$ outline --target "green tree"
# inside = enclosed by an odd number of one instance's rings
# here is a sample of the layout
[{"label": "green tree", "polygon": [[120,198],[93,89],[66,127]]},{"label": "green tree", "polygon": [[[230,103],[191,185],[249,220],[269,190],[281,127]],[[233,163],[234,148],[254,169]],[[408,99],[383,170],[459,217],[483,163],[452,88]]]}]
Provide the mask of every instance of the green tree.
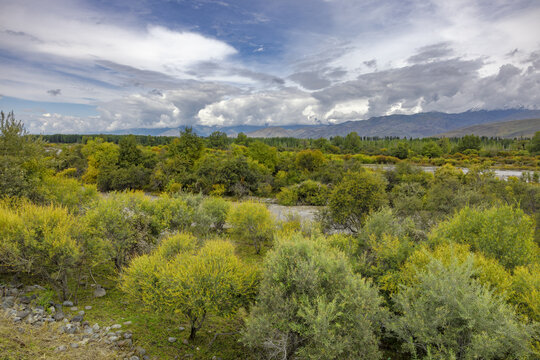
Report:
[{"label": "green tree", "polygon": [[180,131],[180,137],[172,142],[169,146],[169,150],[170,156],[177,159],[180,163],[184,164],[189,167],[193,165],[196,160],[200,158],[203,152],[204,146],[203,140],[195,133],[194,133],[192,128],[187,127],[182,131]]},{"label": "green tree", "polygon": [[428,141],[422,148],[422,155],[427,157],[430,158],[439,157],[442,155],[443,151],[439,145],[434,141]]},{"label": "green tree", "polygon": [[274,220],[269,210],[263,204],[252,202],[243,202],[230,210],[227,220],[231,227],[230,231],[234,238],[242,241],[246,241],[253,244],[257,254],[259,254],[263,244],[268,242],[272,239],[274,226]]},{"label": "green tree", "polygon": [[136,139],[134,135],[128,135],[121,138],[119,142],[119,157],[118,162],[121,167],[130,168],[128,167],[139,165],[142,159],[142,150],[138,149]]},{"label": "green tree", "polygon": [[534,241],[535,224],[533,219],[524,213],[521,209],[510,206],[495,207],[485,210],[474,209],[467,207],[462,209],[450,219],[441,223],[435,228],[430,236],[431,242],[435,243],[456,242],[470,245],[473,251],[479,251],[498,260],[506,267],[510,269],[520,265],[526,265],[538,261],[540,254],[538,245]]},{"label": "green tree", "polygon": [[530,145],[529,151],[532,153],[540,153],[540,131],[537,131],[531,140]]},{"label": "green tree", "polygon": [[161,312],[184,315],[190,321],[190,340],[195,339],[197,331],[202,327],[206,319],[211,315],[226,316],[234,313],[242,306],[246,306],[254,296],[257,280],[256,272],[250,267],[241,262],[235,254],[233,245],[223,240],[208,241],[199,249],[195,247],[196,239],[189,235],[178,235],[163,241],[153,254],[140,256],[134,259],[122,275],[121,288],[130,296]]},{"label": "green tree", "polygon": [[458,143],[457,147],[457,151],[459,152],[463,152],[466,150],[475,150],[479,151],[481,148],[481,139],[477,136],[476,136],[472,134],[470,135],[466,135],[461,138]]},{"label": "green tree", "polygon": [[519,322],[512,308],[490,290],[475,280],[472,260],[461,263],[453,261],[446,267],[439,260],[433,259],[424,269],[416,274],[417,282],[402,289],[393,299],[398,315],[388,328],[403,342],[403,349],[414,358],[431,359],[454,359],[458,360],[473,359],[524,359],[530,354],[531,330]]},{"label": "green tree", "polygon": [[248,156],[262,164],[268,168],[272,172],[273,172],[278,161],[277,152],[277,148],[269,146],[262,142],[257,140],[250,143],[248,147]]},{"label": "green tree", "polygon": [[306,239],[297,234],[290,239],[279,241],[265,259],[261,285],[256,303],[247,319],[242,341],[257,353],[269,359],[378,359],[382,357],[378,347],[380,326],[385,316],[377,290],[362,278],[352,272],[350,265],[343,253],[329,246],[323,238]]},{"label": "green tree", "polygon": [[229,142],[227,135],[225,132],[218,131],[214,131],[207,137],[207,141],[208,147],[216,149],[219,149],[224,150],[228,148]]},{"label": "green tree", "polygon": [[336,185],[334,189],[330,195],[328,203],[329,215],[332,221],[339,226],[345,227],[351,231],[355,232],[359,231],[364,220],[370,212],[378,209],[387,203],[387,197],[385,192],[386,180],[378,173],[367,170],[358,172],[348,172],[340,183]]},{"label": "green tree", "polygon": [[46,170],[44,163],[43,150],[43,144],[41,140],[32,136],[28,135],[22,122],[15,119],[13,112],[6,115],[0,111],[0,196],[26,196],[36,200],[39,196],[36,190]]},{"label": "green tree", "polygon": [[300,170],[310,172],[316,171],[318,169],[324,164],[325,160],[324,156],[321,151],[317,150],[303,150],[296,155],[295,163],[297,168]]}]

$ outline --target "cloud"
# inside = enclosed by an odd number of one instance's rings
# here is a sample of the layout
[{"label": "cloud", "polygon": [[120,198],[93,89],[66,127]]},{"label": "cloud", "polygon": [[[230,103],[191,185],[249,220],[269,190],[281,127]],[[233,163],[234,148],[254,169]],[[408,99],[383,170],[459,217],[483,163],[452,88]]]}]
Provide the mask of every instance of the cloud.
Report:
[{"label": "cloud", "polygon": [[61,89],[49,89],[51,90],[47,90],[47,93],[53,96],[57,96],[61,94]]},{"label": "cloud", "polygon": [[421,47],[418,51],[418,53],[408,58],[407,61],[412,64],[419,63],[427,62],[440,59],[442,58],[446,58],[453,54],[453,51],[450,46],[450,43],[444,42],[445,43],[440,43]]},{"label": "cloud", "polygon": [[0,41],[5,47],[19,51],[90,61],[108,61],[144,70],[156,71],[182,78],[185,67],[201,61],[222,60],[236,53],[235,49],[224,42],[189,31],[176,31],[157,25],[149,25],[142,28],[125,24],[118,24],[88,9],[77,8],[71,4],[51,3],[43,4],[32,1],[5,1],[2,6]]}]

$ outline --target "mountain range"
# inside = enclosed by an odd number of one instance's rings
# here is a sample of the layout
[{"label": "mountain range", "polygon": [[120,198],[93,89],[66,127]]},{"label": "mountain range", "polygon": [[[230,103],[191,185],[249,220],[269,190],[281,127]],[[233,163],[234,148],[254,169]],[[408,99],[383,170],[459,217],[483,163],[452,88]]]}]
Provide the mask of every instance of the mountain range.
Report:
[{"label": "mountain range", "polygon": [[[193,130],[201,136],[207,136],[215,131],[225,132],[228,136],[235,137],[238,133],[243,132],[250,137],[268,137],[327,138],[335,136],[345,136],[351,132],[356,132],[359,136],[374,137],[383,137],[387,136],[420,138],[440,135],[447,136],[459,136],[460,132],[451,132],[456,130],[471,131],[478,131],[478,129],[466,129],[472,126],[504,122],[509,122],[504,131],[512,138],[512,126],[519,125],[510,121],[530,119],[526,134],[530,134],[540,130],[540,110],[516,109],[505,109],[503,110],[472,110],[461,113],[426,112],[409,115],[393,115],[374,117],[364,120],[350,121],[333,125],[293,125],[274,127],[244,125],[223,127],[193,125]],[[173,128],[149,129],[144,128],[120,130],[108,133],[111,134],[127,134],[165,136],[177,136],[183,127]],[[498,135],[485,129],[477,135],[494,136]],[[515,136],[524,136],[518,130]]]}]

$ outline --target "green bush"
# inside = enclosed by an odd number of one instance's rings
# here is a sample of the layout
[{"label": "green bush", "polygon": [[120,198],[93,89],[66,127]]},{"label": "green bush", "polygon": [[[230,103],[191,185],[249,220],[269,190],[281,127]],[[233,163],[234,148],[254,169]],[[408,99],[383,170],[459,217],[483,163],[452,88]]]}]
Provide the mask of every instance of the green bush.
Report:
[{"label": "green bush", "polygon": [[378,209],[387,203],[387,199],[385,191],[386,181],[380,174],[368,170],[359,172],[348,172],[340,183],[336,185],[329,198],[328,204],[329,214],[332,221],[339,226],[341,226],[353,232],[358,232],[367,216],[370,212]]},{"label": "green bush", "polygon": [[520,265],[526,265],[538,261],[540,254],[538,245],[534,241],[535,224],[533,219],[527,215],[520,209],[508,206],[496,207],[485,210],[479,210],[465,207],[450,219],[439,224],[433,231],[430,237],[432,243],[456,242],[470,245],[473,251],[479,251],[498,260],[506,267],[510,269]]},{"label": "green bush", "polygon": [[263,244],[267,243],[272,239],[274,228],[274,220],[272,215],[265,205],[253,202],[245,202],[231,208],[227,220],[231,227],[230,230],[232,236],[238,240],[247,242],[253,244],[257,254],[259,254]]},{"label": "green bush", "polygon": [[283,187],[280,192],[276,195],[277,200],[280,205],[289,206],[293,206],[297,204],[298,202],[298,194],[295,188],[293,187]]},{"label": "green bush", "polygon": [[224,316],[232,314],[242,306],[246,306],[254,296],[257,280],[256,271],[241,262],[234,254],[234,248],[230,243],[221,240],[209,241],[200,250],[195,247],[195,238],[188,235],[178,235],[170,239],[164,240],[155,253],[134,258],[130,265],[122,275],[121,288],[131,297],[159,311],[174,314],[181,313],[190,321],[190,339],[194,339],[198,330],[202,327],[206,318],[212,315]]},{"label": "green bush", "polygon": [[246,327],[241,341],[262,357],[272,359],[378,359],[382,357],[378,347],[380,325],[385,316],[377,290],[363,279],[353,273],[344,254],[329,246],[323,238],[307,239],[297,234],[290,239],[280,241],[265,259],[262,281],[256,303],[246,321]]},{"label": "green bush", "polygon": [[77,241],[74,235],[79,228],[76,220],[65,208],[52,205],[48,206],[40,206],[24,201],[19,201],[13,207],[4,202],[0,203],[0,263],[15,272],[22,272],[39,277],[54,287],[58,294],[65,299],[69,294],[69,279],[73,270],[78,264],[83,250]]},{"label": "green bush", "polygon": [[461,263],[452,260],[446,267],[440,260],[432,259],[423,270],[419,271],[415,274],[417,282],[402,289],[393,299],[398,316],[390,323],[389,328],[403,344],[403,349],[414,358],[431,359],[525,359],[531,352],[531,330],[519,322],[513,309],[486,287],[475,280],[472,260]]},{"label": "green bush", "polygon": [[228,212],[230,208],[230,203],[222,198],[216,197],[210,197],[204,199],[201,205],[201,209],[204,213],[208,215],[211,221],[211,225],[218,231],[222,231],[224,226],[226,222]]}]

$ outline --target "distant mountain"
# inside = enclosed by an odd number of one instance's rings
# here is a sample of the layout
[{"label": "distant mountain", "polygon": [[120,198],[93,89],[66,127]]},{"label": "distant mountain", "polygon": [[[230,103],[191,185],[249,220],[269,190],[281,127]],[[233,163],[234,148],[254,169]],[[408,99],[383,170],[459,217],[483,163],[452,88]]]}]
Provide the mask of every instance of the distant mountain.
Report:
[{"label": "distant mountain", "polygon": [[247,133],[249,137],[282,137],[315,138],[339,136],[345,136],[351,132],[356,132],[359,136],[378,137],[390,136],[409,137],[428,137],[454,130],[474,125],[532,118],[540,118],[540,110],[508,109],[509,110],[471,111],[455,114],[436,112],[422,113],[410,115],[393,115],[376,117],[360,121],[349,121],[341,124],[322,126],[300,127],[291,130],[284,127],[270,127]]},{"label": "distant mountain", "polygon": [[[232,137],[236,137],[238,133],[242,132],[251,137],[281,137],[314,138],[344,136],[351,132],[357,132],[359,136],[378,137],[390,136],[409,137],[429,137],[466,127],[483,124],[516,120],[540,118],[540,110],[515,109],[470,111],[456,114],[451,114],[439,112],[420,113],[411,115],[394,115],[375,117],[365,120],[350,121],[334,125],[290,125],[275,127],[244,125],[222,127],[216,126],[207,126],[195,125],[192,129],[201,136],[207,136],[216,131],[221,131]],[[162,128],[158,129],[146,128],[138,128],[113,131],[105,134],[126,134],[164,136],[178,136],[183,126],[175,128]]]},{"label": "distant mountain", "polygon": [[495,137],[508,138],[527,137],[529,138],[533,136],[535,132],[540,131],[540,118],[535,119],[517,120],[491,123],[479,125],[475,125],[447,132],[437,135],[439,137],[461,137],[465,135],[473,134],[479,136]]}]

